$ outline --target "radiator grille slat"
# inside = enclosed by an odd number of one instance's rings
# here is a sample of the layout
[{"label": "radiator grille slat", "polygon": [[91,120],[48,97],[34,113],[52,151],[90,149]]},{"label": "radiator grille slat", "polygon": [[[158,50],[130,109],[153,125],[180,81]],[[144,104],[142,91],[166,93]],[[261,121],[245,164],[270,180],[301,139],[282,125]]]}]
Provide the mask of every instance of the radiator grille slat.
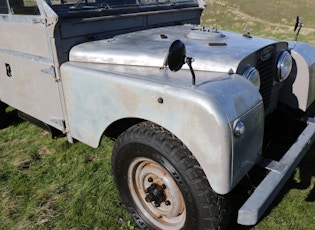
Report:
[{"label": "radiator grille slat", "polygon": [[265,111],[268,111],[271,105],[271,101],[272,97],[271,96],[273,84],[274,76],[273,66],[273,62],[274,58],[268,58],[270,59],[264,61],[260,60],[257,62],[257,66],[256,67],[260,74],[261,81],[260,92],[262,96],[263,100],[264,106]]}]

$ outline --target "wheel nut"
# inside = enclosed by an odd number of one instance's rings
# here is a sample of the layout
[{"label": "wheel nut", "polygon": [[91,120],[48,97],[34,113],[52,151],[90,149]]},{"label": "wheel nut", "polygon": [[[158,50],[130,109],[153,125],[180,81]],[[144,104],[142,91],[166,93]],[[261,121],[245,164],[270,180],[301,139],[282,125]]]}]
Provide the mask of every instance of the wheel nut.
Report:
[{"label": "wheel nut", "polygon": [[153,178],[149,177],[151,178],[148,178],[148,182],[152,183],[153,182]]},{"label": "wheel nut", "polygon": [[171,204],[171,203],[168,199],[166,202],[165,200],[165,205],[168,206],[172,205]]},{"label": "wheel nut", "polygon": [[152,194],[151,193],[149,194],[145,197],[145,199],[147,202],[151,202],[155,201],[156,197]]}]

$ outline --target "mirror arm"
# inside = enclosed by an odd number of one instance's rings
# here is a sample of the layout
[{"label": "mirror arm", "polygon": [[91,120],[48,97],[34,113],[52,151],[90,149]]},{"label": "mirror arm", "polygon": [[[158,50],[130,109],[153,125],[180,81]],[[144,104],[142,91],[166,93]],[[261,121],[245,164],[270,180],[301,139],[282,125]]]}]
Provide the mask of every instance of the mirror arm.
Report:
[{"label": "mirror arm", "polygon": [[192,85],[195,86],[195,82],[196,82],[195,78],[195,74],[193,69],[192,66],[192,62],[194,61],[193,58],[189,57],[185,57],[185,64],[186,62],[189,67],[190,71],[192,75]]},{"label": "mirror arm", "polygon": [[294,33],[297,29],[297,32],[295,38],[295,42],[297,42],[299,34],[303,26],[303,23],[300,22],[300,20],[299,16],[297,16],[295,25],[294,29]]}]

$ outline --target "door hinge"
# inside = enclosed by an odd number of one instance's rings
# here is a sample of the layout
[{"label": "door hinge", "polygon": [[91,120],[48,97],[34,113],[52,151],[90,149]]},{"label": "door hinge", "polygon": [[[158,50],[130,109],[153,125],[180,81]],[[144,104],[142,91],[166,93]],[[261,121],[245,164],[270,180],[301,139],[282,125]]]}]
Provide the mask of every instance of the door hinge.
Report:
[{"label": "door hinge", "polygon": [[44,18],[33,18],[32,20],[33,24],[43,24],[47,26],[47,20]]},{"label": "door hinge", "polygon": [[51,122],[52,122],[59,126],[64,134],[65,132],[66,134],[66,127],[65,120],[58,118],[51,118]]},{"label": "door hinge", "polygon": [[41,72],[52,76],[57,83],[59,80],[59,78],[57,78],[54,66],[49,67],[51,68],[46,68],[41,70]]}]

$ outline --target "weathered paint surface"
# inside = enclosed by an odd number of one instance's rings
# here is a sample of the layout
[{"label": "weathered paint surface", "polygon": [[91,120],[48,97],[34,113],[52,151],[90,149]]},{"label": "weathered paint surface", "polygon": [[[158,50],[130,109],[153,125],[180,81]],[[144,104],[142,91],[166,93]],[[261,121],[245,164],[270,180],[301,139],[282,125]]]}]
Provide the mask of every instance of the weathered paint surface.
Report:
[{"label": "weathered paint surface", "polygon": [[[253,164],[260,151],[262,139],[263,116],[261,98],[256,88],[243,78],[237,75],[224,75],[217,73],[196,72],[199,80],[196,88],[191,86],[190,72],[185,70],[174,73],[158,68],[151,68],[127,67],[109,65],[74,63],[69,62],[62,65],[61,70],[66,99],[66,103],[70,126],[71,136],[96,148],[104,131],[111,123],[124,118],[133,117],[140,118],[154,122],[166,128],[179,138],[192,151],[204,170],[214,190],[219,193],[228,193],[236,182],[235,178],[240,179]],[[240,139],[233,138],[232,127],[234,120],[241,117],[249,128],[249,132]],[[250,142],[249,146],[238,147],[234,153],[233,144],[237,145],[237,141]],[[241,168],[232,166],[234,156],[237,157],[237,162],[246,162]],[[158,98],[163,98],[163,103],[158,102]]]},{"label": "weathered paint surface", "polygon": [[0,100],[27,114],[32,116],[58,129],[63,129],[62,123],[55,123],[56,119],[60,121],[64,120],[64,115],[62,111],[60,93],[60,83],[55,81],[55,66],[57,62],[54,57],[53,52],[53,45],[51,41],[56,20],[53,14],[45,12],[42,3],[47,9],[47,4],[38,0],[41,12],[41,15],[26,15],[0,14]]},{"label": "weathered paint surface", "polygon": [[[216,33],[206,33],[197,29],[200,28],[192,25],[185,25],[183,26],[174,26],[141,31],[120,35],[110,39],[84,43],[73,47],[69,55],[70,61],[96,63],[100,63],[141,66],[162,67],[165,61],[165,58],[169,48],[174,41],[179,39],[185,44],[186,48],[187,56],[194,58],[193,66],[195,70],[220,72],[229,73],[236,73],[239,63],[250,54],[264,47],[275,43],[275,41],[256,37],[250,40],[238,34],[225,31],[222,32],[222,38],[216,38]],[[210,42],[219,43],[224,43],[224,46],[209,46]],[[190,32],[194,32],[193,38],[191,38]],[[198,35],[204,35],[200,38],[194,38]],[[182,67],[188,69],[188,65]]]}]

